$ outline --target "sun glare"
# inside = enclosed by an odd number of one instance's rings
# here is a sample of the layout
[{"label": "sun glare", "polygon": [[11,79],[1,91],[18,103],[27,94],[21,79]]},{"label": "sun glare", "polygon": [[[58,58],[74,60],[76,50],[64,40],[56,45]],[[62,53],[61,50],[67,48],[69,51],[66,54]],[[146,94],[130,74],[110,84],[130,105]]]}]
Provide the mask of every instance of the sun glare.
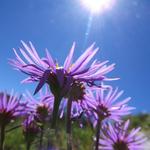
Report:
[{"label": "sun glare", "polygon": [[82,0],[83,5],[87,8],[93,13],[101,13],[107,10],[110,10],[113,6],[115,2],[115,0]]}]

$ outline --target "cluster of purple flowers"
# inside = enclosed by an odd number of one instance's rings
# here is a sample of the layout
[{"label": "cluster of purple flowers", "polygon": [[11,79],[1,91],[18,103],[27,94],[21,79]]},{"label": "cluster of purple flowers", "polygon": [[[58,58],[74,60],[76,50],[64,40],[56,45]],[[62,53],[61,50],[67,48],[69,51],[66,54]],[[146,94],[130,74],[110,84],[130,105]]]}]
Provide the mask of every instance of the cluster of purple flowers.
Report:
[{"label": "cluster of purple flowers", "polygon": [[[118,88],[114,89],[111,85],[105,85],[105,81],[111,81],[119,79],[117,78],[108,78],[107,74],[113,70],[115,65],[111,64],[107,61],[102,62],[95,60],[91,63],[90,63],[97,52],[99,48],[94,48],[96,44],[93,44],[73,63],[73,57],[75,46],[74,42],[68,55],[65,60],[62,66],[58,62],[54,61],[48,50],[46,50],[44,58],[40,58],[35,48],[30,41],[28,46],[26,43],[22,42],[22,47],[18,51],[14,49],[16,59],[11,59],[10,62],[14,67],[16,69],[27,75],[26,79],[21,82],[26,83],[38,82],[34,94],[39,93],[39,97],[35,98],[28,92],[23,95],[22,102],[14,95],[8,95],[5,93],[0,93],[0,127],[5,129],[5,128],[10,121],[18,116],[22,116],[24,120],[22,124],[23,128],[23,132],[27,143],[27,149],[29,150],[32,143],[37,135],[40,133],[40,140],[39,149],[42,149],[42,141],[44,128],[48,126],[52,129],[57,129],[56,123],[59,118],[66,118],[66,131],[68,136],[67,149],[72,150],[72,121],[79,120],[81,127],[83,124],[82,119],[90,122],[95,130],[95,145],[94,150],[142,150],[142,145],[146,139],[140,135],[136,136],[140,128],[128,131],[129,121],[124,122],[123,116],[130,114],[134,107],[128,106],[128,102],[130,101],[130,97],[120,100],[119,100],[124,91],[118,91]],[[45,84],[46,90],[43,94],[42,89]],[[3,146],[3,142],[1,139],[1,149]]]}]

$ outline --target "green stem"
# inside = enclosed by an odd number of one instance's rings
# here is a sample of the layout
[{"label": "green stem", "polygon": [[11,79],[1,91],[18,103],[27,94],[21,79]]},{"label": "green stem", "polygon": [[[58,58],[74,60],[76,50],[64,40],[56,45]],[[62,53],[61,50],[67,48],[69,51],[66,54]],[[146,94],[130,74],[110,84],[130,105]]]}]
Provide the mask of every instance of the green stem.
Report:
[{"label": "green stem", "polygon": [[26,150],[30,150],[31,144],[28,140]]},{"label": "green stem", "polygon": [[100,135],[101,123],[100,119],[98,119],[97,122],[97,126],[96,135],[96,139],[95,150],[98,150],[99,142]]},{"label": "green stem", "polygon": [[31,132],[27,131],[26,136],[26,150],[30,150],[32,141],[31,141],[30,137],[30,133]]},{"label": "green stem", "polygon": [[[57,138],[56,135],[56,131],[54,129],[50,129],[46,132],[48,133],[47,144],[47,150],[49,150],[51,146],[53,146],[54,141],[56,141],[56,138]],[[58,140],[59,139],[57,139],[57,140]],[[55,138],[55,139],[54,139],[54,138]]]},{"label": "green stem", "polygon": [[16,129],[20,127],[21,127],[21,125],[17,125],[17,126],[11,128],[5,131],[6,133]]},{"label": "green stem", "polygon": [[67,108],[67,122],[66,126],[67,138],[67,150],[72,150],[72,138],[71,127],[72,129],[71,124],[71,112],[72,102],[71,98],[68,99]]},{"label": "green stem", "polygon": [[59,106],[61,101],[61,97],[57,96],[56,98],[55,96],[54,102],[54,106],[52,116],[52,121],[51,128],[54,129],[55,129],[58,115]]},{"label": "green stem", "polygon": [[4,146],[5,134],[5,126],[3,125],[1,125],[1,130],[0,128],[1,132],[1,133],[0,137],[1,135],[0,144],[0,150],[4,150]]},{"label": "green stem", "polygon": [[44,131],[43,133],[44,129],[44,128],[43,124],[41,128],[40,141],[39,150],[43,149],[42,148],[43,141],[43,137]]}]

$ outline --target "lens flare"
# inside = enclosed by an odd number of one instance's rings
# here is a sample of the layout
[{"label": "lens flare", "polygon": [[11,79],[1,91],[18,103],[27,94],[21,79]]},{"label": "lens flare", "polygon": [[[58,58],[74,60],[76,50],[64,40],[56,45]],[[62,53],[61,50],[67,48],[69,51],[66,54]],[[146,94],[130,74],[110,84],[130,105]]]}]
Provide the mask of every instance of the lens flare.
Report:
[{"label": "lens flare", "polygon": [[87,8],[93,13],[101,13],[107,10],[110,10],[113,6],[115,2],[115,0],[82,0],[82,4]]}]

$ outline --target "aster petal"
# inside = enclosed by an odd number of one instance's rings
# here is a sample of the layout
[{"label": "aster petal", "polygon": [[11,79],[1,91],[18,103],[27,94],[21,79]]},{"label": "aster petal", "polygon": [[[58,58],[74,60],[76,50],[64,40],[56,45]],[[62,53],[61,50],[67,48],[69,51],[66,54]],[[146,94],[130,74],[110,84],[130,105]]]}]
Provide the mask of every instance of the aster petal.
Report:
[{"label": "aster petal", "polygon": [[18,61],[22,63],[24,66],[26,64],[21,58],[18,54],[14,48],[13,50],[14,52]]},{"label": "aster petal", "polygon": [[[122,116],[129,115],[134,108],[127,105],[127,104],[130,99],[131,98],[127,98],[122,101],[115,103],[116,100],[121,96],[123,92],[118,92],[117,93],[118,89],[115,89],[114,92],[111,86],[109,89],[94,89],[94,92],[87,92],[89,93],[87,97],[87,104],[89,108],[88,110],[90,114],[95,116],[95,120],[98,118],[96,117],[100,117],[104,120],[102,121],[109,120],[120,121]],[[100,85],[103,87],[104,85],[105,84]],[[96,115],[93,114],[96,113]]]},{"label": "aster petal", "polygon": [[41,63],[39,64],[43,65],[43,63],[40,59],[34,47],[31,42],[30,43],[29,41],[31,48],[23,41],[21,41],[21,42],[23,46],[26,50],[28,53],[30,57],[29,59],[28,55],[24,52],[25,51],[20,48],[21,53],[25,56],[25,59],[27,56],[27,60],[30,61],[31,64],[31,61],[33,65],[33,61],[38,64]]},{"label": "aster petal", "polygon": [[3,123],[4,126],[7,126],[10,122],[13,119],[11,118],[15,118],[20,115],[21,115],[21,111],[20,110],[24,111],[24,109],[20,102],[20,101],[17,97],[17,96],[13,94],[13,90],[11,93],[11,95],[10,95],[5,92],[1,92],[0,95],[0,120],[3,122],[0,122],[0,126]]},{"label": "aster petal", "polygon": [[79,57],[72,67],[71,70],[72,73],[76,71],[83,63],[88,57],[90,55],[95,44],[92,44],[83,54]]},{"label": "aster petal", "polygon": [[70,65],[71,66],[73,54],[74,54],[75,44],[75,42],[74,42],[71,49],[70,50],[69,54],[66,59],[64,63],[64,68],[65,70],[69,70]]},{"label": "aster petal", "polygon": [[117,106],[120,107],[118,106],[123,106],[123,105],[131,100],[131,97],[129,97],[125,99],[120,102],[119,102],[115,105]]},{"label": "aster petal", "polygon": [[39,56],[37,52],[36,51],[35,47],[33,46],[32,42],[29,42],[31,48],[32,54],[33,52],[32,58],[33,56],[35,63],[36,61],[38,65],[39,63],[42,64],[43,67],[44,65]]},{"label": "aster petal", "polygon": [[141,127],[136,128],[138,129],[132,129],[132,130],[128,136],[127,135],[127,139],[129,142],[134,135],[135,137],[135,133],[136,135],[141,129]]},{"label": "aster petal", "polygon": [[55,69],[55,65],[56,66],[53,59],[52,58],[50,54],[46,48],[46,53],[47,59],[49,63],[50,67],[53,67],[51,68]]},{"label": "aster petal", "polygon": [[40,80],[38,85],[37,86],[35,90],[34,95],[41,89],[46,82],[49,76],[50,72],[50,70],[46,70],[43,75],[43,76]]},{"label": "aster petal", "polygon": [[34,64],[34,63],[30,58],[24,51],[24,50],[20,48],[20,51],[21,53],[24,57],[30,64]]},{"label": "aster petal", "polygon": [[91,52],[91,53],[82,63],[82,65],[81,63],[79,67],[76,71],[76,72],[80,71],[80,72],[85,69],[85,65],[86,67],[87,65],[91,59],[92,59],[99,49],[100,48],[95,48],[97,49],[93,50],[93,52]]},{"label": "aster petal", "polygon": [[[134,129],[130,132],[127,130],[129,125],[129,120],[122,124],[115,123],[117,124],[115,125],[108,125],[104,127],[101,135],[100,142],[102,139],[101,149],[105,149],[106,147],[110,147],[112,150],[117,149],[121,149],[121,147],[124,147],[125,149],[134,150],[139,150],[143,149],[143,141],[144,143],[146,138],[140,138],[136,139],[137,135],[139,131],[139,128],[135,129]],[[115,136],[116,134],[117,138],[112,138],[114,134]],[[117,148],[114,148],[114,144],[115,146]]]}]

